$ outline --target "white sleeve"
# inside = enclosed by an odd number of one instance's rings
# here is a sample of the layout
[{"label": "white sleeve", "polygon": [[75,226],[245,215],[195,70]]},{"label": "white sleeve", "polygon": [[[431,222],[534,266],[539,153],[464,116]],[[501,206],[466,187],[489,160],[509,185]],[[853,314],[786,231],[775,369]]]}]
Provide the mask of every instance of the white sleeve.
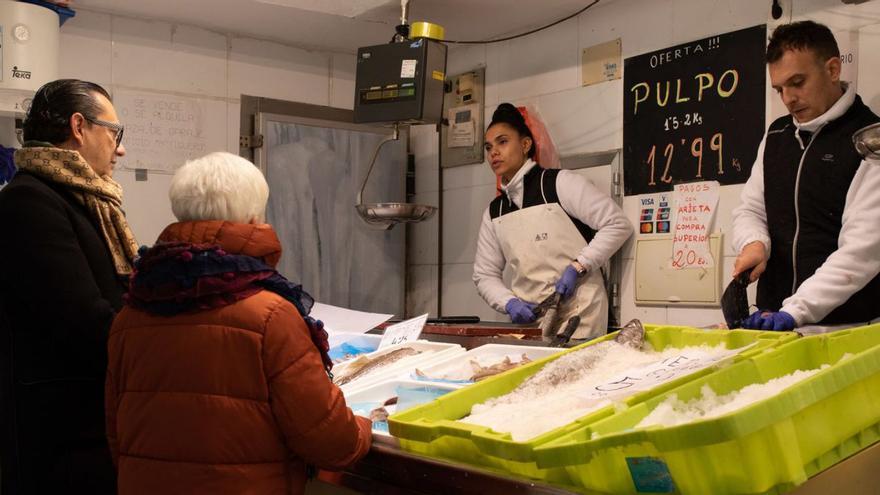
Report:
[{"label": "white sleeve", "polygon": [[877,227],[877,216],[880,211],[880,161],[862,161],[848,190],[842,218],[842,226],[838,239],[838,247],[816,271],[813,275],[803,282],[795,293],[784,301],[781,310],[790,313],[799,325],[819,322],[833,310],[845,302],[880,273],[880,231]]},{"label": "white sleeve", "polygon": [[766,139],[766,134],[759,146],[756,159],[752,167],[750,175],[741,193],[740,199],[741,204],[732,211],[733,222],[732,245],[735,253],[739,254],[744,246],[755,241],[762,241],[768,254],[770,249],[770,237],[768,231],[764,194],[763,158]]},{"label": "white sleeve", "polygon": [[572,253],[579,263],[591,269],[595,269],[604,265],[632,234],[632,226],[625,216],[622,210],[611,198],[608,194],[602,192],[585,177],[571,170],[561,170],[557,176],[556,187],[560,205],[566,213],[597,231],[592,241],[579,253]]},{"label": "white sleeve", "polygon": [[497,237],[487,208],[483,215],[478,237],[474,265],[473,279],[478,293],[494,310],[507,314],[505,306],[508,300],[515,297],[511,290],[506,287],[502,278],[506,260]]}]

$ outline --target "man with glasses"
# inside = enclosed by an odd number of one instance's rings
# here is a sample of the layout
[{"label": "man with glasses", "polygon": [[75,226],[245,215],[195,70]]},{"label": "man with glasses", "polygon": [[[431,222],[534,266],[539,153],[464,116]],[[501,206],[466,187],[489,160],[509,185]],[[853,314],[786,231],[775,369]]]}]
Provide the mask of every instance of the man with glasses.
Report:
[{"label": "man with glasses", "polygon": [[116,493],[115,475],[104,432],[104,380],[107,363],[106,346],[110,325],[121,304],[137,246],[121,207],[122,189],[111,177],[118,159],[124,156],[123,127],[105,89],[93,83],[69,79],[50,82],[38,90],[24,123],[25,147],[15,152],[16,175],[0,193],[0,332],[0,447],[2,494]]}]

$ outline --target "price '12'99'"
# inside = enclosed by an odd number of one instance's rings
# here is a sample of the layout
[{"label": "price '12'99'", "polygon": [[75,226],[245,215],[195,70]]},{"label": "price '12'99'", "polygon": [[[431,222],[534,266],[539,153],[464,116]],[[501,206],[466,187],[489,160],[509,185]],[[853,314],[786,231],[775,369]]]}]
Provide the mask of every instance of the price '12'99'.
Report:
[{"label": "price '12'99'", "polygon": [[[697,159],[695,178],[703,178],[704,142],[704,137],[697,137],[692,140],[690,146],[690,151],[692,156]],[[713,135],[709,140],[709,147],[711,151],[717,152],[717,175],[724,175],[723,160],[723,136],[720,132]],[[663,152],[665,163],[660,181],[668,184],[672,182],[673,178],[670,174],[670,169],[673,159],[675,148],[674,143],[668,143]],[[650,173],[648,185],[653,186],[657,184],[656,177],[657,145],[652,145],[645,163],[649,166]],[[687,140],[682,139],[680,144],[685,145]]]}]

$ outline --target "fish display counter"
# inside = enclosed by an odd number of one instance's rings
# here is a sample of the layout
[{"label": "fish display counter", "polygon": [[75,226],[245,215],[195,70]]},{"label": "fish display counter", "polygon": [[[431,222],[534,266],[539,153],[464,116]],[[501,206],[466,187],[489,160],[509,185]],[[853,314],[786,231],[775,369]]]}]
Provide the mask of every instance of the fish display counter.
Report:
[{"label": "fish display counter", "polygon": [[[320,472],[317,478],[306,485],[306,495],[347,495],[361,493],[391,495],[405,494],[444,495],[483,495],[488,494],[523,495],[569,495],[573,493],[590,494],[583,490],[575,491],[534,481],[514,477],[467,465],[407,453],[392,445],[375,442],[369,454],[353,468],[344,472]],[[880,472],[876,468],[880,463],[880,443],[867,449],[818,474],[788,493],[792,495],[826,495],[830,493],[871,493],[880,483]]]},{"label": "fish display counter", "polygon": [[[822,366],[809,373],[791,374],[789,387],[807,387],[811,381],[828,380],[828,374],[860,364],[880,351],[867,351],[877,339],[876,328],[837,333],[826,343],[787,332],[712,331],[680,327],[645,326],[632,322],[621,331],[595,343],[541,357],[526,349],[536,341],[521,341],[520,349],[498,346],[491,351],[475,349],[422,369],[401,380],[350,395],[365,407],[383,429],[389,424],[387,417],[392,413],[390,433],[374,434],[374,445],[366,458],[344,473],[323,473],[308,487],[309,494],[342,493],[457,493],[597,493],[589,486],[594,476],[613,479],[596,471],[578,479],[587,469],[560,457],[569,477],[537,476],[533,473],[550,473],[556,450],[572,451],[589,447],[589,442],[605,441],[604,436],[633,415],[668,403],[676,409],[676,394],[704,388],[703,383],[722,383],[730,374],[747,386],[748,378],[740,369],[770,369],[764,363],[787,363],[794,367],[793,356],[807,355]],[[598,414],[587,409],[579,412],[561,396],[542,402],[556,417],[569,410],[578,421],[562,418],[563,429],[555,423],[542,424],[545,415],[517,405],[522,395],[534,395],[529,387],[550,392],[560,388],[559,379],[580,383],[570,369],[596,369],[583,363],[597,363],[611,352],[644,354],[645,364],[631,357],[624,360],[658,378],[655,361],[680,367],[683,353],[693,361],[726,363],[708,368],[694,365],[681,377],[627,399],[627,407]],[[865,493],[880,482],[880,475],[874,467],[880,463],[880,444],[867,435],[858,447],[822,468],[808,473],[809,478],[778,492],[805,495],[828,492],[824,487],[843,493]],[[764,398],[754,385],[740,393],[756,388],[748,402],[776,400],[777,391]],[[804,347],[826,349],[828,356],[799,352]],[[503,374],[481,381],[483,374],[497,369]],[[531,472],[526,457],[533,458],[541,469]],[[453,388],[470,381],[476,382],[452,394]],[[478,408],[477,394],[491,399]],[[718,484],[715,488],[725,493],[740,493]],[[628,468],[617,466],[613,470],[621,477]],[[678,493],[672,484],[664,493]],[[609,493],[637,493],[612,489]],[[508,436],[489,432],[510,431]],[[448,438],[437,444],[431,438]],[[779,380],[788,379],[781,369]],[[581,464],[588,459],[575,456]],[[638,377],[626,369],[627,376]]]}]

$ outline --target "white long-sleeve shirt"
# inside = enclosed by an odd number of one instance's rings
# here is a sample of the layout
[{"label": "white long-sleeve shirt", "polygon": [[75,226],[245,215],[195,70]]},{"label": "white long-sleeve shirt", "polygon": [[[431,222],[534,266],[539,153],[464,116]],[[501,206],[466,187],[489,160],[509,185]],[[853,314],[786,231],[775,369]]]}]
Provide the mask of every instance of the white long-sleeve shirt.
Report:
[{"label": "white long-sleeve shirt", "polygon": [[[880,162],[863,159],[848,189],[842,217],[842,226],[838,238],[838,247],[814,273],[799,286],[796,292],[784,300],[781,310],[791,314],[799,326],[819,322],[832,311],[846,301],[880,273],[880,231],[877,220],[880,213]],[[770,244],[764,198],[763,158],[766,136],[760,146],[751,174],[741,194],[741,205],[733,210],[733,247],[738,254],[744,246],[754,241],[761,241],[769,254]],[[827,123],[842,116],[855,101],[855,91],[852,85],[847,85],[843,96],[824,114],[809,122],[801,124],[792,119],[798,131],[818,132]]]},{"label": "white long-sleeve shirt", "polygon": [[[586,178],[572,171],[561,170],[557,176],[556,187],[560,206],[570,216],[577,219],[597,231],[592,241],[578,253],[572,253],[572,258],[591,270],[602,267],[632,234],[632,227],[621,209],[607,194],[603,193]],[[515,296],[502,280],[502,275],[506,261],[487,207],[483,215],[477,243],[473,279],[480,296],[497,311],[504,312],[507,301]],[[502,189],[518,208],[522,208],[524,176],[538,164],[528,159],[509,183],[502,185]]]}]

